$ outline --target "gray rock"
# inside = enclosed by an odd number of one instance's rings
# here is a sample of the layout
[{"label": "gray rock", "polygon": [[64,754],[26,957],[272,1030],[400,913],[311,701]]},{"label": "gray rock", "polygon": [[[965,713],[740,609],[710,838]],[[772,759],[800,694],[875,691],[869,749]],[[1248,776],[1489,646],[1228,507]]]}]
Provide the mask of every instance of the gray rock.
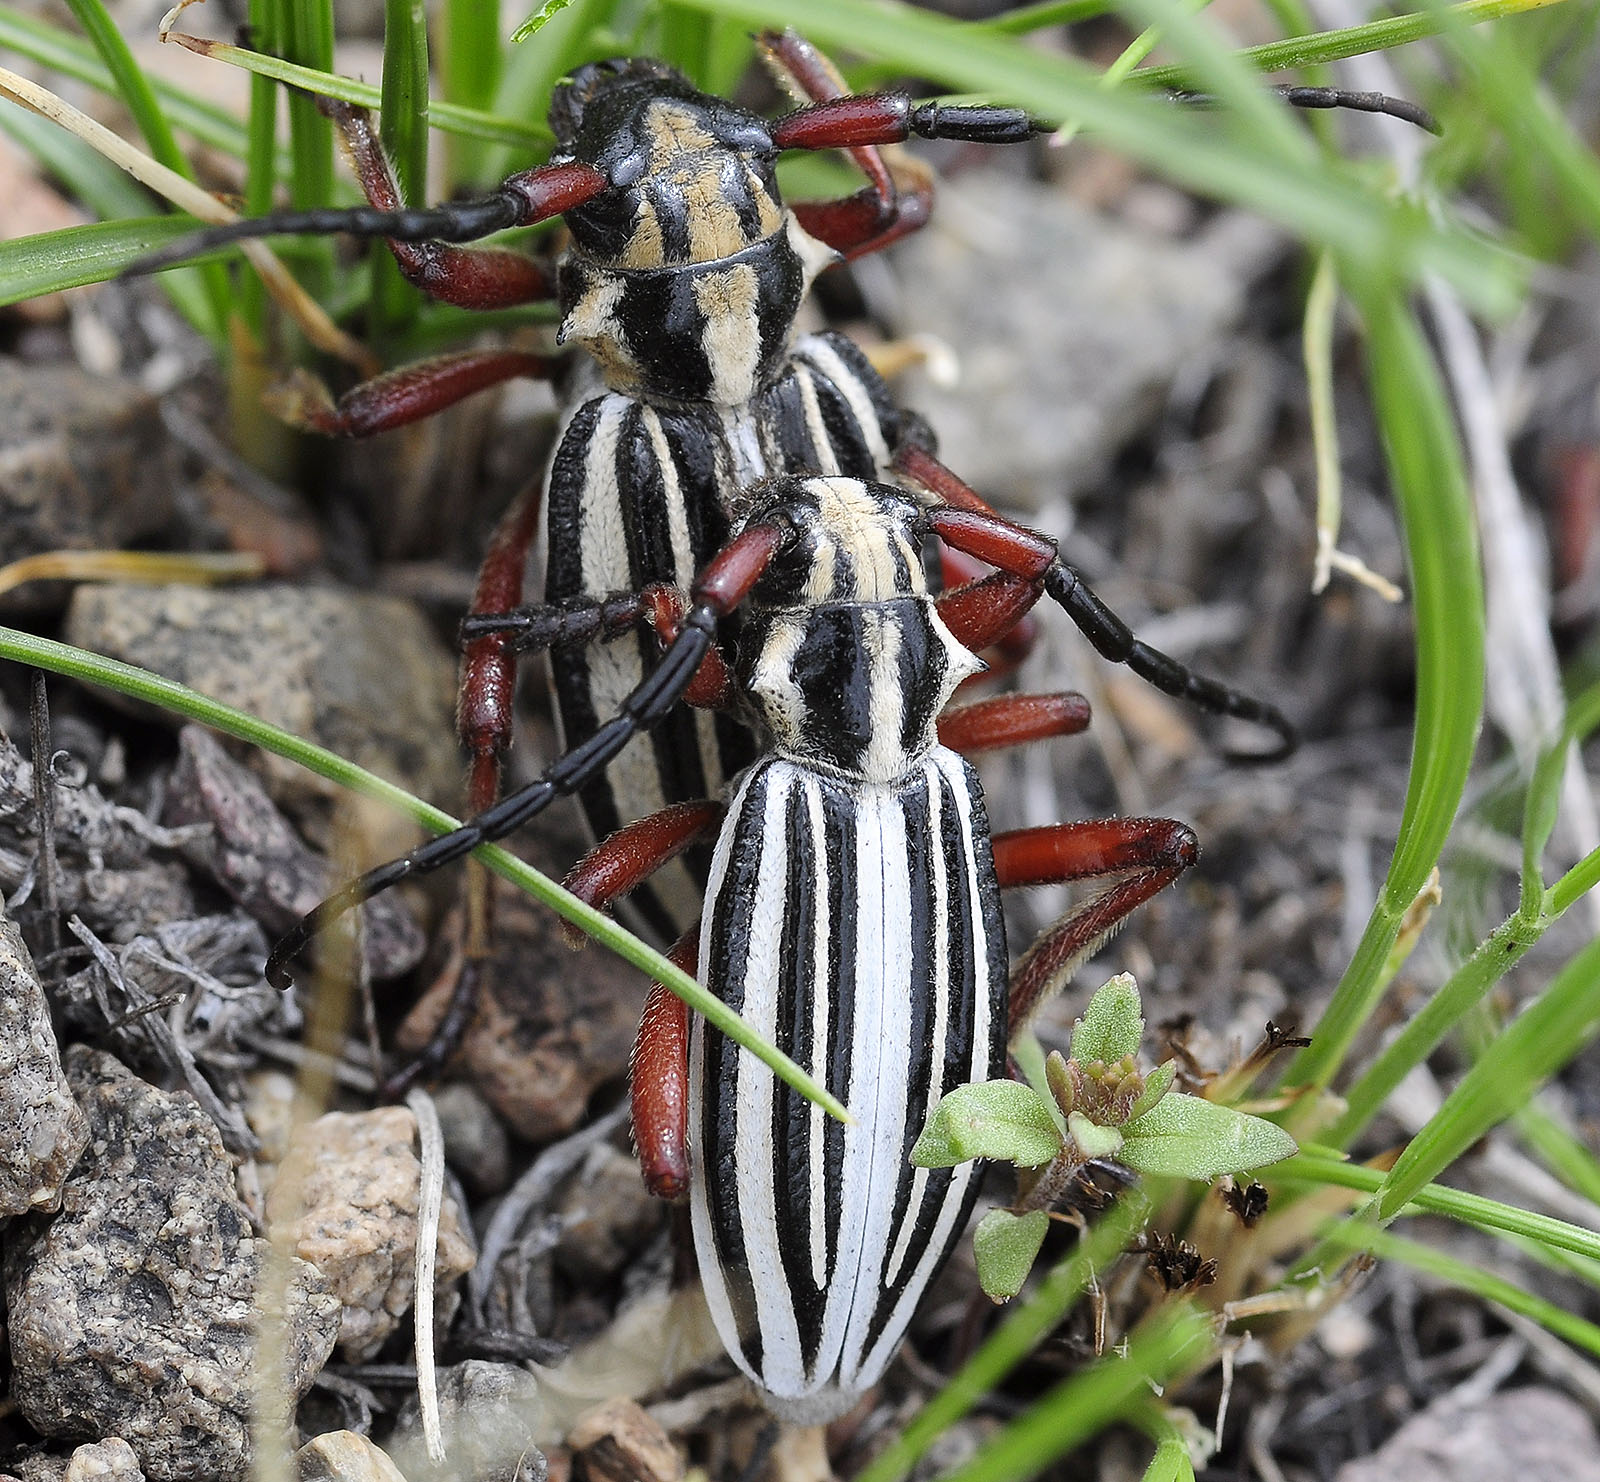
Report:
[{"label": "gray rock", "polygon": [[941,459],[986,496],[1032,508],[1087,486],[1140,425],[1180,369],[1240,318],[1249,282],[1276,258],[1278,237],[1268,226],[1240,215],[1225,216],[1190,244],[1155,238],[1091,213],[1058,189],[985,171],[941,184],[933,222],[898,249],[904,282],[915,285],[915,310],[907,313],[907,329],[934,334],[955,350],[962,371],[957,386],[938,388],[921,375],[898,390],[936,429]]},{"label": "gray rock", "polygon": [[[613,954],[594,947],[575,955],[564,939],[555,916],[522,893],[497,881],[492,965],[458,1052],[464,1075],[514,1134],[536,1144],[551,1141],[578,1126],[597,1087],[625,1078],[639,1014],[638,974]],[[447,1008],[454,984],[443,978],[421,997],[396,1036],[401,1050],[419,1052]]]},{"label": "gray rock", "polygon": [[556,1250],[556,1260],[562,1269],[585,1287],[595,1285],[615,1274],[664,1222],[667,1206],[647,1193],[636,1160],[608,1144],[599,1144],[591,1153],[564,1193],[557,1209],[568,1221]]},{"label": "gray rock", "polygon": [[[115,548],[158,530],[171,517],[179,470],[153,398],[130,381],[91,376],[71,366],[28,364],[0,358],[0,403],[7,411],[0,429],[0,564],[49,550]],[[31,610],[61,602],[59,583],[25,585],[0,598],[5,610]]]},{"label": "gray rock", "polygon": [[[151,853],[167,845],[168,834],[131,808],[116,805],[91,784],[74,785],[52,779],[52,804],[57,855],[56,898],[59,914],[80,916],[96,933],[117,941],[168,922],[185,920],[199,914],[188,872],[180,861]],[[33,768],[9,739],[0,734],[0,889],[15,893],[26,879],[35,878],[39,831],[33,796]]]},{"label": "gray rock", "polygon": [[60,1205],[62,1183],[83,1150],[89,1135],[88,1121],[72,1094],[61,1066],[48,1005],[29,952],[15,924],[0,911],[0,1219]]},{"label": "gray rock", "polygon": [[1586,1411],[1572,1399],[1552,1388],[1533,1387],[1499,1392],[1465,1406],[1448,1395],[1408,1421],[1373,1454],[1340,1467],[1335,1482],[1502,1482],[1513,1475],[1521,1482],[1600,1482],[1600,1440]]},{"label": "gray rock", "polygon": [[[339,1345],[348,1361],[361,1362],[373,1357],[410,1308],[414,1297],[421,1165],[414,1150],[416,1119],[405,1107],[388,1106],[361,1113],[328,1113],[296,1132],[266,1198],[269,1230],[324,1274],[343,1306]],[[455,1306],[454,1280],[474,1266],[475,1251],[455,1200],[445,1196],[437,1246],[436,1308],[442,1324],[447,1324]]]},{"label": "gray rock", "polygon": [[474,1087],[460,1082],[444,1085],[433,1096],[445,1144],[447,1161],[474,1194],[486,1196],[501,1192],[509,1183],[511,1174],[509,1137],[492,1109]]},{"label": "gray rock", "polygon": [[[183,846],[186,856],[209,873],[239,904],[273,934],[283,933],[337,885],[326,860],[310,851],[276,807],[253,772],[231,757],[209,731],[191,724],[180,732],[180,760],[169,786],[163,820],[172,827],[204,823],[212,826]],[[362,940],[370,974],[379,981],[395,978],[417,965],[426,946],[422,933],[398,896],[386,893],[367,905]]]},{"label": "gray rock", "polygon": [[[13,1367],[12,1397],[27,1421],[44,1436],[70,1440],[120,1436],[130,1444],[151,1482],[221,1482],[245,1475],[251,1461],[251,1377],[266,1242],[253,1237],[215,1126],[186,1094],[163,1092],[138,1080],[110,1055],[76,1046],[66,1054],[67,1077],[90,1120],[91,1144],[65,1185],[59,1215],[33,1219],[7,1243],[4,1272]],[[295,1260],[282,1307],[284,1354],[274,1393],[287,1408],[297,1401],[326,1361],[337,1333],[339,1308],[316,1269]]]},{"label": "gray rock", "polygon": [[[412,604],[395,599],[341,591],[270,584],[247,589],[211,590],[188,586],[141,587],[114,585],[78,588],[66,620],[69,642],[143,666],[312,740],[427,797],[453,800],[460,786],[453,726],[455,662]],[[343,791],[286,760],[262,753],[260,761],[275,799],[297,808]]]},{"label": "gray rock", "polygon": [[419,1402],[414,1394],[406,1401],[387,1447],[411,1482],[545,1482],[547,1470],[544,1456],[533,1442],[543,1412],[536,1376],[514,1365],[473,1360],[439,1370],[438,1383],[441,1425],[447,1461],[442,1469],[428,1461],[421,1423]]}]

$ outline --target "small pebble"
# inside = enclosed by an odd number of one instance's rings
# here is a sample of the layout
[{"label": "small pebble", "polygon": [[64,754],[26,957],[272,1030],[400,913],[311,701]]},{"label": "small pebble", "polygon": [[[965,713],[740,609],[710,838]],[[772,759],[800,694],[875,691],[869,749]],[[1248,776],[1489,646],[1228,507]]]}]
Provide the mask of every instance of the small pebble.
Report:
[{"label": "small pebble", "polygon": [[407,1482],[406,1478],[390,1457],[366,1437],[348,1430],[321,1434],[295,1452],[296,1482]]},{"label": "small pebble", "polygon": [[458,1082],[442,1086],[433,1095],[445,1143],[447,1160],[473,1194],[486,1197],[503,1191],[509,1183],[511,1174],[511,1154],[507,1133],[486,1101],[472,1086]]},{"label": "small pebble", "polygon": [[567,1436],[567,1444],[575,1455],[577,1475],[591,1482],[679,1482],[684,1476],[683,1462],[663,1429],[633,1400],[622,1398],[608,1400],[580,1417]]},{"label": "small pebble", "polygon": [[[414,1295],[421,1165],[415,1152],[416,1121],[409,1109],[389,1106],[362,1113],[328,1113],[296,1132],[266,1200],[270,1232],[323,1273],[343,1307],[338,1344],[347,1362],[360,1363],[373,1357],[410,1309]],[[456,1307],[452,1285],[475,1264],[475,1252],[454,1199],[445,1195],[437,1251],[437,1311],[441,1326],[447,1325]]]}]

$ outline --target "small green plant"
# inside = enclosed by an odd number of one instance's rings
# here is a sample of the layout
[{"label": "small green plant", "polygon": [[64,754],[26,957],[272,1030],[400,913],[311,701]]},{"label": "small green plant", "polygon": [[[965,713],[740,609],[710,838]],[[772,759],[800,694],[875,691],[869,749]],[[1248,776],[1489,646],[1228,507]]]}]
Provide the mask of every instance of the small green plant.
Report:
[{"label": "small green plant", "polygon": [[1045,1092],[1011,1079],[958,1086],[938,1103],[912,1153],[913,1164],[928,1168],[950,1167],[980,1157],[1012,1162],[1020,1169],[1018,1199],[1010,1208],[991,1210],[973,1236],[979,1277],[985,1293],[997,1301],[1016,1296],[1027,1279],[1046,1235],[1053,1207],[1089,1162],[1111,1158],[1143,1174],[1206,1181],[1281,1161],[1299,1150],[1293,1138],[1276,1124],[1213,1101],[1172,1090],[1178,1067],[1171,1059],[1145,1075],[1136,1063],[1146,1024],[1133,976],[1121,973],[1096,991],[1073,1030],[1069,1057],[1052,1050],[1044,1063]]}]

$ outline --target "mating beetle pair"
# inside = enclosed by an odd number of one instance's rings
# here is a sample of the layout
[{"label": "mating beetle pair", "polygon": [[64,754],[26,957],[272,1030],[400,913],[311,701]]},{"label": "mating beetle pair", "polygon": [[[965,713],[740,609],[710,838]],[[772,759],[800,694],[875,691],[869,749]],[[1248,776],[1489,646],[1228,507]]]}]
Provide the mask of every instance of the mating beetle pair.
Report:
[{"label": "mating beetle pair", "polygon": [[[926,219],[927,178],[877,150],[912,134],[1005,143],[1034,129],[1016,109],[919,106],[900,94],[848,97],[828,63],[792,34],[762,38],[767,57],[810,104],[774,123],[702,93],[654,62],[583,67],[554,97],[557,155],[479,202],[407,211],[364,114],[333,106],[372,209],[285,215],[206,234],[209,242],[268,231],[347,230],[387,237],[406,277],[447,302],[481,309],[557,296],[564,338],[590,351],[569,377],[565,422],[548,477],[546,606],[513,616],[541,507],[537,488],[509,512],[486,559],[468,624],[461,727],[473,756],[472,823],[342,890],[273,952],[273,981],[327,917],[409,875],[440,867],[576,790],[603,845],[575,875],[580,890],[603,902],[655,875],[644,913],[661,929],[685,921],[684,887],[707,875],[704,912],[674,954],[847,1100],[858,1128],[834,1127],[656,988],[647,1002],[634,1072],[635,1128],[648,1181],[660,1193],[690,1191],[697,1250],[719,1331],[740,1363],[792,1416],[821,1419],[877,1379],[972,1206],[971,1171],[912,1171],[905,1157],[928,1111],[953,1084],[995,1073],[1008,1031],[1057,976],[1195,857],[1191,832],[1164,819],[1093,822],[991,838],[971,770],[933,741],[938,714],[978,649],[1005,637],[1042,594],[1066,608],[1098,648],[1170,692],[1294,736],[1277,709],[1203,679],[1136,641],[1038,537],[1002,522],[928,452],[923,434],[847,339],[831,334],[793,338],[794,313],[814,274],[835,258],[876,250]],[[300,420],[333,434],[359,435],[415,420],[487,384],[557,372],[549,356],[488,350],[403,368],[334,403],[305,399]],[[568,753],[530,787],[496,804],[499,753],[509,741],[516,646],[549,646]],[[1030,951],[1011,986],[997,897],[1000,886],[1088,876],[1113,882]],[[946,717],[942,731],[958,750],[1070,732],[1088,723],[1080,700],[1004,698]],[[781,204],[771,166],[785,148],[849,148],[870,184],[845,200]],[[562,213],[573,243],[554,271],[519,254],[446,245]],[[919,554],[926,537],[1000,569],[988,579],[930,597]],[[710,862],[668,883],[673,858],[721,827]],[[669,593],[693,587],[686,612]]]}]

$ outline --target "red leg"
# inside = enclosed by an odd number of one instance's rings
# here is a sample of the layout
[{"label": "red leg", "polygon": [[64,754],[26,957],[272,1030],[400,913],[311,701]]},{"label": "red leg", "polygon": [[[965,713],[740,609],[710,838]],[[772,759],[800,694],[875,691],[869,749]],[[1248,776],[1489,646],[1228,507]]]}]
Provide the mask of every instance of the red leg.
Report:
[{"label": "red leg", "polygon": [[1032,651],[1037,639],[1037,624],[1027,615],[1044,591],[1041,584],[998,571],[974,582],[967,573],[982,571],[982,566],[948,547],[941,547],[941,563],[948,586],[953,575],[967,583],[946,591],[938,600],[939,614],[958,641],[974,652],[993,651],[987,654],[988,669],[984,674],[972,676],[965,683],[1001,677],[1015,670]]},{"label": "red leg", "polygon": [[1189,826],[1162,818],[1096,820],[995,834],[992,843],[997,874],[1002,888],[1107,878],[1109,887],[1070,911],[1036,940],[1013,971],[1010,988],[1010,1033],[1024,1026],[1039,1005],[1134,909],[1176,879],[1198,856],[1198,842]]},{"label": "red leg", "polygon": [[[657,982],[648,992],[632,1056],[630,1093],[633,1112],[634,1135],[646,1188],[657,1197],[675,1199],[687,1191],[689,1172],[687,1144],[687,1081],[688,1009],[677,996]],[[655,870],[718,827],[726,810],[721,803],[708,800],[677,805],[618,830],[590,853],[566,879],[567,889],[601,909],[642,882]],[[697,967],[699,925],[685,933],[668,955],[675,964],[692,975]]]},{"label": "red leg", "polygon": [[[634,1139],[646,1188],[655,1197],[677,1200],[688,1191],[690,1170],[688,1152],[688,1060],[689,1010],[685,1003],[658,982],[649,989],[631,1059],[630,1094]],[[688,931],[669,953],[672,962],[692,974],[697,967],[699,924]]]},{"label": "red leg", "polygon": [[287,423],[328,436],[363,438],[424,419],[478,391],[515,378],[550,379],[559,363],[554,357],[509,350],[459,352],[405,365],[354,387],[335,403],[322,383],[304,371],[296,371],[288,381],[270,390],[265,398],[268,409]]},{"label": "red leg", "polygon": [[[850,259],[874,252],[927,224],[932,204],[932,176],[918,161],[898,160],[893,168],[874,143],[846,144],[845,149],[870,183],[854,196],[834,200],[793,202],[791,208],[806,231]],[[792,30],[763,33],[758,43],[768,64],[793,86],[793,90],[813,103],[828,103],[848,96],[847,86],[829,59]]]},{"label": "red leg", "polygon": [[1058,736],[1077,734],[1088,728],[1091,707],[1083,696],[1070,692],[1046,695],[1005,695],[942,713],[936,725],[941,744],[964,755],[1030,743]]},{"label": "red leg", "polygon": [[662,866],[718,829],[727,810],[721,802],[708,799],[677,804],[618,829],[589,853],[566,877],[564,887],[595,908],[605,910],[613,901],[629,893]]},{"label": "red leg", "polygon": [[[523,254],[499,249],[458,247],[438,242],[406,242],[388,238],[387,242],[406,280],[438,300],[469,309],[494,309],[554,298],[554,277],[538,262]],[[380,210],[397,211],[404,205],[391,167],[365,109],[335,100],[323,100],[321,106],[338,128],[346,152],[369,204]]]},{"label": "red leg", "polygon": [[1102,657],[1126,666],[1161,691],[1214,712],[1270,728],[1278,734],[1278,744],[1271,749],[1230,756],[1236,761],[1267,762],[1281,760],[1299,745],[1296,729],[1278,708],[1199,674],[1139,640],[1122,620],[1089,589],[1075,570],[1060,559],[1050,538],[1013,524],[986,510],[966,505],[932,509],[927,516],[932,530],[944,543],[1025,581],[1041,583],[1044,593],[1063,609]]}]

